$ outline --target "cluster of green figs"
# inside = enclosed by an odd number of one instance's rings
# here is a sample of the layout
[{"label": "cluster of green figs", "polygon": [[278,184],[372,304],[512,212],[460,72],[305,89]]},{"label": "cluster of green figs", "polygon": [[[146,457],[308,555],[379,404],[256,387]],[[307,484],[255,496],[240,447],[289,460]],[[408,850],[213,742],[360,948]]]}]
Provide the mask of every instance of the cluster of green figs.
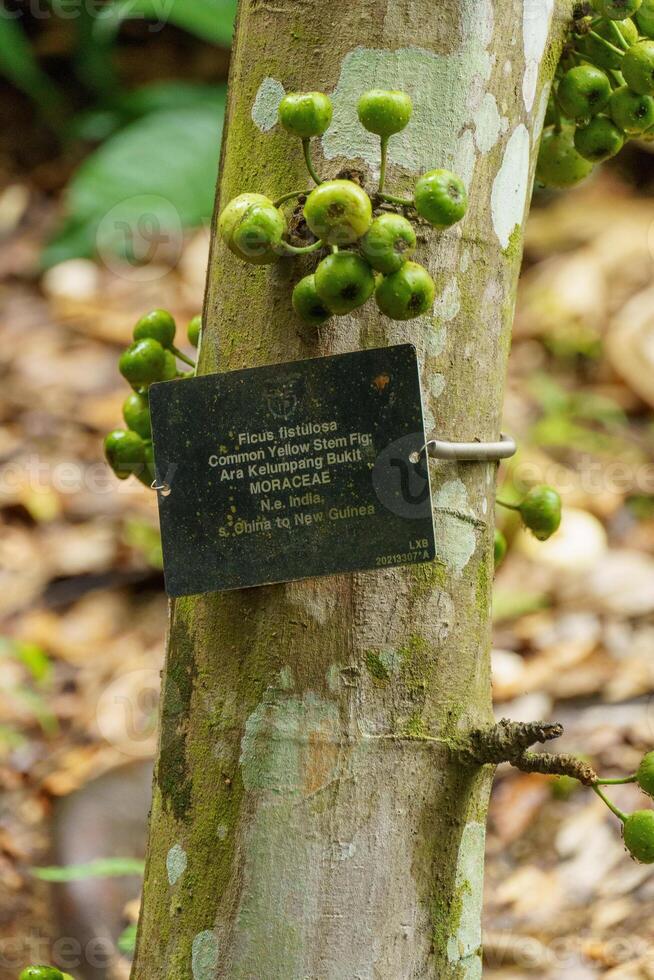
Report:
[{"label": "cluster of green figs", "polygon": [[[420,218],[437,229],[447,229],[462,219],[467,209],[467,192],[462,180],[448,169],[434,169],[422,175],[415,184],[413,197],[405,199],[385,193],[386,164],[389,139],[407,126],[413,112],[412,102],[406,91],[370,90],[362,95],[356,108],[362,126],[380,138],[381,162],[378,186],[372,195],[352,179],[322,180],[315,170],[311,156],[310,140],[322,135],[331,123],[333,110],[330,98],[321,92],[288,93],[279,104],[279,122],[286,131],[302,141],[305,162],[315,188],[288,193],[276,201],[258,193],[243,193],[229,202],[219,217],[219,234],[230,250],[243,261],[261,265],[275,262],[280,256],[320,252],[325,253],[314,271],[298,282],[291,297],[295,311],[304,322],[318,326],[334,315],[347,315],[364,304],[373,294],[380,312],[395,320],[407,320],[426,314],[433,306],[436,285],[426,268],[411,259],[416,246],[415,224]],[[288,240],[289,228],[282,204],[303,202],[302,217],[312,240],[309,244],[294,244]]]},{"label": "cluster of green figs", "polygon": [[[155,309],[140,318],[133,329],[133,343],[124,351],[119,360],[119,370],[133,390],[123,405],[123,416],[126,427],[115,429],[106,436],[104,443],[105,455],[115,475],[122,480],[134,475],[147,486],[151,486],[155,478],[148,390],[151,383],[192,376],[195,372],[195,363],[175,346],[176,324],[171,314],[164,309]],[[191,320],[187,328],[188,341],[194,347],[198,347],[201,330],[201,319],[199,315]],[[178,369],[178,359],[192,368],[187,371]]]},{"label": "cluster of green figs", "polygon": [[576,19],[569,43],[565,47],[557,72],[547,112],[536,172],[537,179],[546,186],[561,188],[572,186],[587,176],[596,164],[615,156],[629,138],[654,139],[654,0],[593,0],[584,5],[581,16]]}]

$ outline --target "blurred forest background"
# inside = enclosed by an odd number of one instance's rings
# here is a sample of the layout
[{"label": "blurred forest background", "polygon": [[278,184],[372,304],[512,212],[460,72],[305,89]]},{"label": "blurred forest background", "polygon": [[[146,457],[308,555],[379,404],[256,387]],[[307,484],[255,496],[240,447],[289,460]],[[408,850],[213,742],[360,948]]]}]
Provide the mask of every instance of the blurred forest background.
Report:
[{"label": "blurred forest background", "polygon": [[[126,978],[136,915],[166,618],[155,496],[134,481],[118,484],[102,460],[102,436],[119,422],[125,391],[116,362],[138,316],[154,306],[170,308],[183,326],[201,307],[235,0],[9,0],[0,10],[0,614],[0,980],[13,980],[27,962],[48,960],[51,949],[75,976]],[[654,161],[647,145],[633,145],[576,191],[554,196],[536,191],[528,231],[505,408],[505,429],[520,439],[520,454],[499,474],[504,498],[516,498],[534,482],[549,482],[561,490],[566,512],[561,530],[548,544],[537,544],[500,513],[511,550],[496,579],[493,684],[498,717],[560,720],[566,724],[565,749],[586,755],[604,776],[630,773],[654,740]],[[526,977],[629,980],[654,977],[654,869],[633,863],[623,850],[617,822],[594,795],[571,782],[501,768],[495,784],[488,835],[485,977],[496,980]],[[81,974],[61,938],[102,933],[121,942],[107,969]],[[643,805],[639,793],[630,785],[617,787],[612,796],[625,810]]]}]

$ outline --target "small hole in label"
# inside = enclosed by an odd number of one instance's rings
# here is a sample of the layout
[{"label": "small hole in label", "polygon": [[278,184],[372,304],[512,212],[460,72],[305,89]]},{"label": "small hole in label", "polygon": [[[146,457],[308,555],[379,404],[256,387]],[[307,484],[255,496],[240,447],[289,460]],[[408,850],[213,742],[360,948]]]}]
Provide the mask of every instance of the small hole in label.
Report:
[{"label": "small hole in label", "polygon": [[409,455],[409,461],[413,464],[417,464],[420,460],[421,454],[417,451],[415,451]]}]

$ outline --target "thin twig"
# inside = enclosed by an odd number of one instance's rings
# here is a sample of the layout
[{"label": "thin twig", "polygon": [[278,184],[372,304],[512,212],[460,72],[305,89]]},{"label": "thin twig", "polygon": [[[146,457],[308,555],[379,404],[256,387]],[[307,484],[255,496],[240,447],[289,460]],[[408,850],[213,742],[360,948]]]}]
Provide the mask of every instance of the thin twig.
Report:
[{"label": "thin twig", "polygon": [[306,246],[294,246],[285,240],[281,240],[279,244],[281,249],[289,254],[300,255],[310,253],[318,250],[324,247],[324,242],[320,239],[315,242]]},{"label": "thin twig", "polygon": [[307,196],[312,192],[309,190],[302,190],[300,191],[296,191],[290,192],[282,196],[275,201],[274,202],[274,207],[278,208],[283,204],[292,199],[301,197],[302,196]]},{"label": "thin twig", "polygon": [[624,823],[627,818],[627,815],[613,804],[611,800],[604,794],[599,786],[595,783],[592,784],[592,789],[613,813]]},{"label": "thin twig", "polygon": [[310,148],[310,139],[305,137],[302,141],[304,157],[306,165],[310,175],[317,185],[321,184],[322,180],[315,170],[311,157]]},{"label": "thin twig", "polygon": [[379,182],[378,191],[381,195],[384,189],[386,173],[387,163],[388,137],[381,137],[381,160]]}]

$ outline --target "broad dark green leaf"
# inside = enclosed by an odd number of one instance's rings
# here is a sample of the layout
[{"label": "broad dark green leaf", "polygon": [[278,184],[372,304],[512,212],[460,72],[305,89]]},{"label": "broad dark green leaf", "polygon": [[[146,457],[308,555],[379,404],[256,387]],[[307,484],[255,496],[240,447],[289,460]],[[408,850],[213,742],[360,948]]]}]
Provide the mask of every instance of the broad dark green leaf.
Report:
[{"label": "broad dark green leaf", "polygon": [[211,220],[224,108],[224,90],[217,99],[208,100],[203,96],[199,104],[151,113],[124,128],[106,142],[82,164],[69,185],[66,196],[67,219],[44,253],[42,262],[48,266],[72,257],[111,253],[131,258],[130,249],[133,237],[152,235],[176,236],[182,228],[197,227]]},{"label": "broad dark green leaf", "polygon": [[226,95],[226,85],[204,85],[178,80],[151,83],[125,93],[116,100],[115,105],[120,111],[135,118],[157,111],[188,108],[206,105],[216,107],[222,112]]},{"label": "broad dark green leaf", "polygon": [[111,108],[97,107],[76,114],[67,129],[68,138],[99,142],[103,141],[130,122],[140,117],[156,111],[192,107],[204,104],[216,106],[217,111],[222,111],[225,94],[225,85],[204,85],[178,80],[152,83],[123,93],[114,94],[111,104]]},{"label": "broad dark green leaf", "polygon": [[0,72],[16,86],[27,94],[44,108],[53,107],[59,108],[61,104],[60,98],[51,80],[41,71],[28,40],[17,19],[11,16],[4,5],[0,2]]},{"label": "broad dark green leaf", "polygon": [[237,0],[114,0],[103,7],[97,22],[97,29],[102,32],[115,33],[124,19],[145,18],[151,19],[161,24],[171,23],[188,31],[205,40],[224,46],[230,46],[237,4]]}]

